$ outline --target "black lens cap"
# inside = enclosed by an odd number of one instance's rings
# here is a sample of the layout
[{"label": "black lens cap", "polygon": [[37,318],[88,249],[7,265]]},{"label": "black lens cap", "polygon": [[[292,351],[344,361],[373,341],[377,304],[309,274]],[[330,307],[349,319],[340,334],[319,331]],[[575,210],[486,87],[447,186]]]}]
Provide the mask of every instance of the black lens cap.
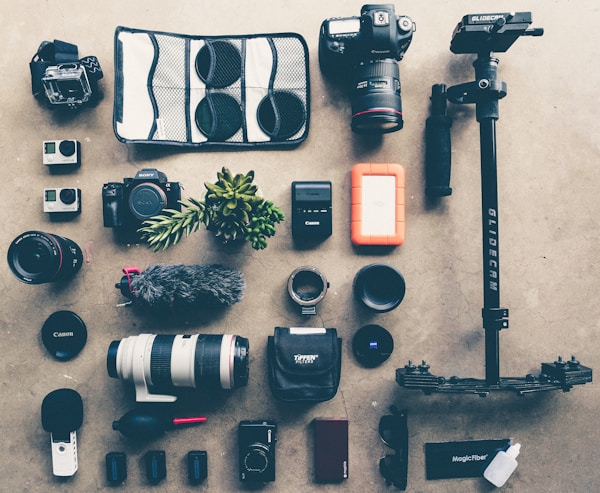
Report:
[{"label": "black lens cap", "polygon": [[360,364],[365,367],[370,368],[376,367],[388,359],[393,350],[394,344],[391,334],[384,328],[378,325],[373,324],[364,326],[357,331],[353,338],[352,347],[354,355]]},{"label": "black lens cap", "polygon": [[87,340],[87,332],[85,324],[81,318],[76,314],[70,311],[57,311],[47,319],[42,328],[42,341],[48,352],[58,359],[64,361],[71,359],[79,353],[84,346]]}]

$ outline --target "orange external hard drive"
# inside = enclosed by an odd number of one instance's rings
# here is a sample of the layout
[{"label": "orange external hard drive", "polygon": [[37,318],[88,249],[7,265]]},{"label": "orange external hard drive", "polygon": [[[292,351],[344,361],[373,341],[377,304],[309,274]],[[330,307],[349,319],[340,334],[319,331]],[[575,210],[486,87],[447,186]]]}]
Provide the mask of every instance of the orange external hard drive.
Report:
[{"label": "orange external hard drive", "polygon": [[351,182],[352,191],[351,228],[351,238],[354,245],[400,245],[404,243],[405,229],[405,170],[400,164],[370,163],[360,163],[353,166]]}]

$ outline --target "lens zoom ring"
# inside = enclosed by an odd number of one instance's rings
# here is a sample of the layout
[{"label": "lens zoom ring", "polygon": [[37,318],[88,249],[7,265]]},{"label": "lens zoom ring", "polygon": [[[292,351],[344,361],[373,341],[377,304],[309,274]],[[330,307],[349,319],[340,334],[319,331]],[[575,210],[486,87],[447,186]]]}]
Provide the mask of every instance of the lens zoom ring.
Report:
[{"label": "lens zoom ring", "polygon": [[150,373],[153,386],[157,387],[164,386],[171,387],[173,386],[171,374],[171,356],[175,335],[156,335],[152,347],[150,365]]},{"label": "lens zoom ring", "polygon": [[373,77],[392,77],[399,80],[399,69],[398,64],[394,61],[385,59],[383,60],[377,60],[373,62],[364,64],[359,70],[360,77],[366,78]]}]

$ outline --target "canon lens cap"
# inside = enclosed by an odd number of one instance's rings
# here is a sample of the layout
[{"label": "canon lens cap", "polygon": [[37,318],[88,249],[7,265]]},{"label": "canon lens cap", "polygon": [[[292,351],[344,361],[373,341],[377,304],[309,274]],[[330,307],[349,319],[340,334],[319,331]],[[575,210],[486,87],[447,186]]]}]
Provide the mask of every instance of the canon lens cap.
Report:
[{"label": "canon lens cap", "polygon": [[84,346],[87,340],[87,332],[85,324],[81,318],[76,314],[70,311],[57,311],[47,319],[42,328],[42,341],[48,352],[56,358],[63,361],[69,360],[78,354]]},{"label": "canon lens cap", "polygon": [[376,367],[388,359],[393,350],[394,344],[391,334],[384,328],[378,325],[365,325],[357,331],[353,338],[352,346],[353,352],[356,358],[361,365],[368,368]]}]

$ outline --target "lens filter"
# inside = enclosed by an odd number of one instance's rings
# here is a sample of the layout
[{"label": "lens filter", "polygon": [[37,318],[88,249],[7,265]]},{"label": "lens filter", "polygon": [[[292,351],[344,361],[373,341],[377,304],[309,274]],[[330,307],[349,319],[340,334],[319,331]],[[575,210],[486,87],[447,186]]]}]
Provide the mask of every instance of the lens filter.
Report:
[{"label": "lens filter", "polygon": [[197,73],[200,78],[208,87],[217,88],[223,88],[232,84],[240,78],[242,61],[240,51],[235,45],[230,42],[222,40],[209,41],[199,50],[196,58],[195,65]]},{"label": "lens filter", "polygon": [[195,114],[195,121],[198,128],[210,141],[222,142],[230,138],[241,128],[243,122],[242,111],[239,103],[235,98],[227,94],[209,92],[200,102],[197,107]]},{"label": "lens filter", "polygon": [[290,138],[300,131],[306,120],[306,116],[304,106],[299,97],[287,91],[276,91],[264,97],[259,104],[257,112],[257,118],[261,129],[274,140],[284,140]]}]

